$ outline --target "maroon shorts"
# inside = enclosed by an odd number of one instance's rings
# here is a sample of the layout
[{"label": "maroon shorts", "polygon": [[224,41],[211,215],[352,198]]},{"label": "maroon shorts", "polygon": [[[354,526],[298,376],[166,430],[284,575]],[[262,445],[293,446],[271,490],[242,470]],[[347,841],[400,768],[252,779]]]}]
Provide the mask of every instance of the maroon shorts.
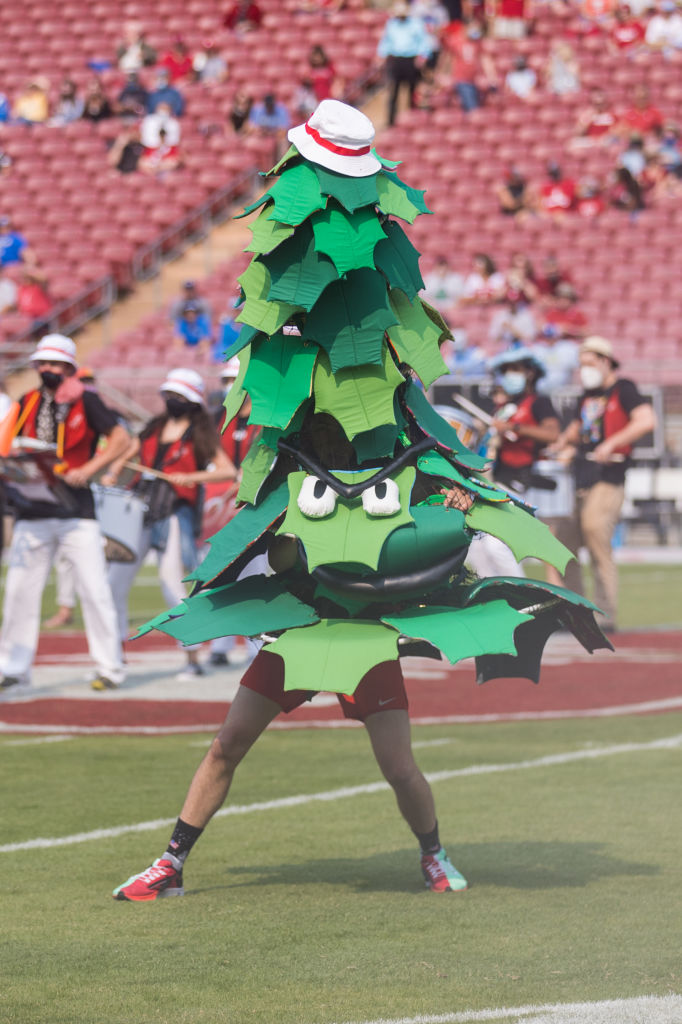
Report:
[{"label": "maroon shorts", "polygon": [[[352,697],[336,694],[345,718],[363,721],[368,716],[379,711],[400,709],[408,710],[408,702],[399,660],[392,660],[377,664],[365,674]],[[280,656],[261,649],[241,680],[241,684],[278,704],[283,712],[289,713],[316,695],[317,690],[284,690],[284,661]]]}]

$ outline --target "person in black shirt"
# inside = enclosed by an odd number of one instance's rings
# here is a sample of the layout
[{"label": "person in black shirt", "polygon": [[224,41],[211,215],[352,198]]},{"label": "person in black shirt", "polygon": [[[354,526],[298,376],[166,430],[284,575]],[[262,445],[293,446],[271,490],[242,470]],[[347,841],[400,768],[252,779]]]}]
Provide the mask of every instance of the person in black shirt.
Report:
[{"label": "person in black shirt", "polygon": [[[587,548],[594,577],[594,600],[604,613],[601,629],[616,629],[618,577],[612,549],[612,538],[619,519],[624,498],[625,477],[634,443],[655,428],[656,420],[653,407],[640,393],[632,380],[618,377],[619,363],[609,340],[592,335],[584,341],[580,350],[580,376],[584,391],[579,397],[574,416],[553,447],[559,457],[567,461],[572,458],[576,485],[576,501],[574,517],[558,522],[557,537],[576,554],[582,545]],[[567,566],[565,584],[579,593],[584,593],[580,563],[576,559]],[[563,582],[557,577],[549,582]]]},{"label": "person in black shirt", "polygon": [[[15,433],[56,454],[61,461],[55,472],[45,469],[45,478],[6,487],[16,518],[8,560],[0,644],[0,689],[8,692],[28,683],[39,636],[42,593],[51,568],[58,555],[66,559],[72,567],[80,600],[89,650],[96,667],[96,678],[107,688],[116,687],[125,675],[113,601],[107,577],[103,543],[88,481],[122,453],[128,445],[128,435],[96,393],[86,391],[76,377],[76,349],[73,340],[54,333],[42,338],[31,360],[41,377],[41,386],[22,397]],[[107,442],[99,447],[101,437]]]}]

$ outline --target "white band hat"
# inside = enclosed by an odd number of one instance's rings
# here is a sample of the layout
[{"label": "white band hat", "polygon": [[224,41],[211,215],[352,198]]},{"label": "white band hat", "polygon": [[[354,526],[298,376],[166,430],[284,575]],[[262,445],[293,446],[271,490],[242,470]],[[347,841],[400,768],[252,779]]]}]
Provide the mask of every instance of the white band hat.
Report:
[{"label": "white band hat", "polygon": [[328,169],[350,177],[363,177],[372,175],[381,170],[382,164],[371,152],[375,131],[371,120],[359,110],[338,100],[324,99],[306,122],[289,130],[288,138],[305,158]]},{"label": "white band hat", "polygon": [[205,385],[199,373],[189,368],[178,368],[169,372],[166,379],[159,389],[161,394],[170,393],[178,394],[184,397],[189,401],[200,405],[204,404]]}]

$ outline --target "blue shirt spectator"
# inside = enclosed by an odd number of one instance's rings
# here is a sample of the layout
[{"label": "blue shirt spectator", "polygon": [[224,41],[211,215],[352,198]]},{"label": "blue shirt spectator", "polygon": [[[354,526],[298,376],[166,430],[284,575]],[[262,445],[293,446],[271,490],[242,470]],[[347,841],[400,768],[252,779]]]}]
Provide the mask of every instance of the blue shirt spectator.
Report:
[{"label": "blue shirt spectator", "polygon": [[408,14],[407,16],[399,15],[389,18],[386,24],[377,49],[378,56],[383,59],[389,56],[400,57],[419,57],[428,58],[434,50],[434,40],[422,19]]},{"label": "blue shirt spectator", "polygon": [[27,247],[27,242],[23,235],[17,232],[12,230],[11,219],[5,216],[0,218],[0,265],[5,266],[23,262],[24,252]]},{"label": "blue shirt spectator", "polygon": [[291,127],[291,119],[288,109],[282,104],[278,102],[273,94],[269,94],[264,97],[262,102],[254,104],[249,115],[249,125],[253,128],[257,129],[266,134],[275,134],[279,132],[285,132]]},{"label": "blue shirt spectator", "polygon": [[168,71],[163,70],[158,72],[156,80],[156,88],[148,94],[147,109],[149,113],[154,113],[160,104],[167,104],[170,108],[174,116],[179,117],[184,114],[185,106],[185,101],[180,91],[169,83]]},{"label": "blue shirt spectator", "polygon": [[190,302],[185,304],[181,314],[175,321],[175,329],[178,336],[183,340],[184,344],[190,347],[195,347],[205,340],[212,341],[212,329],[209,317],[203,312],[197,304]]},{"label": "blue shirt spectator", "polygon": [[10,106],[8,98],[4,93],[0,92],[0,123],[4,123],[8,121],[10,116]]}]

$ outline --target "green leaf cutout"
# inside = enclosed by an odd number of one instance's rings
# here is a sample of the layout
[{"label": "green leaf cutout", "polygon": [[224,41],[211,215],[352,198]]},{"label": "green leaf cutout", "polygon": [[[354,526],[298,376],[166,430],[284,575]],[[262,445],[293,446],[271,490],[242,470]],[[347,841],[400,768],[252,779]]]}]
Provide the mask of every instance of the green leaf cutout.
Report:
[{"label": "green leaf cutout", "polygon": [[[415,477],[415,467],[406,466],[393,477],[398,486],[400,494],[400,510],[389,516],[371,516],[364,511],[361,497],[348,500],[338,496],[334,511],[324,518],[310,518],[300,511],[297,501],[301,486],[307,475],[304,471],[288,474],[290,498],[285,518],[277,534],[292,534],[301,540],[305,549],[309,572],[322,564],[355,563],[376,571],[381,550],[386,540],[398,527],[413,523],[409,504],[411,491]],[[375,470],[354,473],[336,472],[338,479],[347,483],[363,482],[372,476]]]},{"label": "green leaf cutout", "polygon": [[316,625],[288,631],[265,649],[282,657],[285,664],[285,690],[313,688],[317,690],[351,695],[367,672],[378,663],[398,659],[397,634],[393,629],[376,622],[340,619],[323,619]]},{"label": "green leaf cutout", "polygon": [[405,393],[405,403],[421,429],[427,434],[435,438],[440,445],[452,453],[452,457],[457,463],[470,469],[481,470],[486,467],[486,459],[470,451],[462,443],[453,427],[435,411],[421,389],[413,381],[408,381]]},{"label": "green leaf cutout", "polygon": [[388,536],[380,555],[378,569],[383,574],[401,574],[411,572],[435,565],[461,548],[469,546],[472,534],[467,530],[463,513],[456,509],[446,508],[442,505],[434,506],[417,505],[410,509],[413,522]]},{"label": "green leaf cutout", "polygon": [[316,412],[327,412],[340,423],[349,440],[353,440],[359,433],[389,424],[395,423],[394,408],[394,391],[405,380],[395,365],[385,345],[382,352],[382,365],[343,369],[334,374],[331,369],[329,359],[324,352],[320,352],[313,379],[313,391]]},{"label": "green leaf cutout", "polygon": [[252,445],[242,461],[240,468],[242,476],[237,496],[237,501],[255,505],[263,485],[267,479],[273,467],[278,455],[277,450],[260,443]]},{"label": "green leaf cutout", "polygon": [[509,495],[504,489],[496,487],[488,481],[480,481],[476,478],[463,474],[458,468],[454,466],[438,452],[429,452],[418,457],[417,464],[420,471],[432,476],[440,477],[454,482],[474,493],[486,501],[500,502],[509,501]]},{"label": "green leaf cutout", "polygon": [[241,219],[247,216],[255,210],[264,205],[270,198],[270,193],[265,191],[258,199],[244,207],[241,213],[234,216],[234,219]]},{"label": "green leaf cutout", "polygon": [[383,167],[388,169],[393,170],[400,165],[403,161],[394,161],[383,157],[373,148],[371,152],[375,157],[381,163]]},{"label": "green leaf cutout", "polygon": [[270,253],[284,241],[292,235],[295,230],[293,226],[287,225],[275,220],[270,219],[271,207],[267,205],[255,221],[249,226],[253,236],[251,242],[244,251],[259,254]]},{"label": "green leaf cutout", "polygon": [[416,297],[412,303],[400,289],[392,289],[389,295],[389,301],[398,323],[388,329],[389,337],[400,359],[408,364],[416,373],[426,389],[448,370],[438,347],[438,331],[422,307],[421,301]]},{"label": "green leaf cutout", "polygon": [[312,221],[316,250],[325,254],[331,259],[340,275],[352,270],[368,267],[374,269],[374,250],[377,243],[386,237],[373,207],[360,209],[354,213],[348,213],[331,203],[325,211],[315,216]]},{"label": "green leaf cutout", "polygon": [[234,418],[241,408],[247,396],[244,386],[244,382],[248,368],[250,359],[250,348],[246,348],[240,352],[238,357],[240,366],[238,374],[233,384],[224,401],[225,415],[223,426],[223,430]]},{"label": "green leaf cutout", "polygon": [[263,257],[263,262],[269,270],[272,283],[268,296],[268,300],[279,299],[295,303],[307,311],[313,307],[326,287],[340,277],[332,261],[316,251],[311,226],[307,223],[299,227],[292,238],[283,243],[275,252]]},{"label": "green leaf cutout", "polygon": [[246,299],[243,309],[237,318],[238,322],[246,323],[268,335],[275,334],[300,307],[290,303],[275,301],[268,301],[267,297],[270,291],[271,284],[270,275],[265,264],[255,257],[238,280],[244,291]]},{"label": "green leaf cutout", "polygon": [[439,344],[446,340],[451,340],[453,336],[451,329],[439,311],[437,310],[422,298],[421,303],[424,310],[439,331]]},{"label": "green leaf cutout", "polygon": [[381,363],[383,339],[386,328],[395,323],[395,316],[389,308],[384,278],[377,271],[366,269],[351,271],[346,278],[330,284],[320,300],[309,314],[303,332],[303,337],[315,341],[329,352],[333,372],[348,366]]},{"label": "green leaf cutout", "polygon": [[286,152],[275,165],[275,166],[265,173],[264,176],[267,177],[278,175],[281,171],[283,167],[293,159],[300,156],[298,149],[292,144]]},{"label": "green leaf cutout", "polygon": [[419,268],[419,253],[409,240],[400,225],[392,221],[387,221],[382,225],[387,237],[378,243],[374,251],[375,266],[386,276],[391,288],[400,288],[411,302],[419,291],[425,286]]},{"label": "green leaf cutout", "polygon": [[406,186],[396,174],[385,169],[378,173],[376,180],[379,197],[379,208],[389,216],[396,216],[412,224],[420,213],[430,213],[423,200],[424,190],[417,190]]},{"label": "green leaf cutout", "polygon": [[288,225],[297,226],[317,210],[324,209],[327,199],[321,195],[318,179],[310,164],[303,162],[286,169],[279,179],[275,182],[269,191],[269,195],[274,201],[274,211],[271,215],[272,219]]},{"label": "green leaf cutout", "polygon": [[365,462],[389,456],[393,456],[395,448],[402,425],[390,423],[367,431],[359,432],[353,439],[352,443],[359,463]]},{"label": "green leaf cutout", "polygon": [[417,607],[382,617],[382,621],[392,626],[406,636],[427,641],[440,650],[452,664],[464,659],[486,654],[517,653],[513,635],[517,627],[533,617],[515,610],[503,600],[498,600],[461,609],[436,606],[427,608]]},{"label": "green leaf cutout", "polygon": [[254,343],[251,350],[251,357],[244,385],[251,398],[252,407],[248,422],[282,429],[286,427],[303,401],[310,396],[315,363],[319,350],[316,346],[278,332],[271,337]]},{"label": "green leaf cutout", "polygon": [[355,178],[334,172],[315,164],[314,169],[317,176],[322,194],[332,197],[350,213],[361,207],[377,205],[378,195],[375,174],[365,177]]},{"label": "green leaf cutout", "polygon": [[239,510],[230,522],[209,539],[209,552],[201,563],[187,578],[204,584],[213,580],[264,534],[276,521],[286,509],[288,498],[288,488],[285,480],[278,488],[269,494],[256,506],[246,506]]},{"label": "green leaf cutout", "polygon": [[503,541],[512,551],[517,560],[532,556],[551,564],[562,574],[567,564],[574,556],[551,532],[547,525],[510,501],[505,503],[487,504],[476,502],[465,516],[468,525],[471,529],[492,535]]}]

